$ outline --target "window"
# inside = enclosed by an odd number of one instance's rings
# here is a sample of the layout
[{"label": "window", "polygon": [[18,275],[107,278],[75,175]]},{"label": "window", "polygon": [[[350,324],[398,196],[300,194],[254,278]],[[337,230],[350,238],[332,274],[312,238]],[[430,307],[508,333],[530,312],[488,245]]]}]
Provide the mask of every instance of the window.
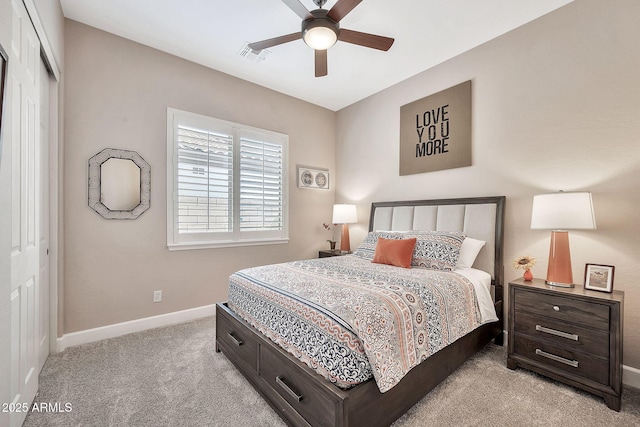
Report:
[{"label": "window", "polygon": [[288,136],[281,134],[169,108],[167,114],[168,131],[167,154],[167,244],[170,250],[263,244],[286,243],[288,239],[287,176],[287,158]]}]

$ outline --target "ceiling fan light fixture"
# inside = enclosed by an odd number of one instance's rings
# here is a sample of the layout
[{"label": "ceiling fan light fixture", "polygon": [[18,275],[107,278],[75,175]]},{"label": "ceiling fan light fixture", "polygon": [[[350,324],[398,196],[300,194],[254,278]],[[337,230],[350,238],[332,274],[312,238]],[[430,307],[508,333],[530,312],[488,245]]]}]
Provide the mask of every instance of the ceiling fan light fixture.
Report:
[{"label": "ceiling fan light fixture", "polygon": [[316,50],[325,50],[329,48],[335,44],[337,40],[337,34],[330,28],[318,26],[310,29],[306,31],[303,37],[306,44],[310,47]]},{"label": "ceiling fan light fixture", "polygon": [[248,48],[254,51],[259,51],[296,40],[302,38],[305,43],[314,50],[315,76],[322,77],[327,75],[327,51],[339,40],[343,42],[383,51],[389,50],[394,42],[392,38],[340,28],[340,21],[363,0],[337,0],[329,11],[322,8],[327,0],[313,0],[318,9],[310,11],[302,4],[301,0],[282,0],[290,9],[302,19],[301,26],[301,31],[248,44]]},{"label": "ceiling fan light fixture", "polygon": [[309,12],[312,16],[302,22],[302,37],[305,43],[310,47],[316,50],[326,50],[335,44],[338,40],[339,28],[339,24],[333,20],[327,17],[327,10],[319,9]]}]

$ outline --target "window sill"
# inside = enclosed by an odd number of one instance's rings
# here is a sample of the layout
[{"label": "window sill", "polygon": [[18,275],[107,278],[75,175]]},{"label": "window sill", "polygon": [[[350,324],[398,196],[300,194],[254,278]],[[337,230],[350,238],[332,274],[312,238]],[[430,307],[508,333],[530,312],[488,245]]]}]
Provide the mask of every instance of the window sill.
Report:
[{"label": "window sill", "polygon": [[262,239],[237,241],[195,242],[171,243],[167,244],[169,251],[191,250],[223,248],[232,247],[257,246],[267,245],[284,244],[289,242],[288,237],[283,239]]}]

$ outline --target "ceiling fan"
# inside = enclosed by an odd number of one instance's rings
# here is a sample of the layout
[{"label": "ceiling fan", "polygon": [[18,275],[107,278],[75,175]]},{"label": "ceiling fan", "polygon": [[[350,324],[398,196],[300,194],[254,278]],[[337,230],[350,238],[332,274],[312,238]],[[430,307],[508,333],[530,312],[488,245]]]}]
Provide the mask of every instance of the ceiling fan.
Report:
[{"label": "ceiling fan", "polygon": [[281,0],[292,10],[303,19],[300,32],[285,35],[249,44],[249,48],[258,51],[302,38],[308,46],[315,50],[315,77],[327,76],[327,49],[334,45],[338,40],[375,49],[386,51],[393,45],[395,39],[341,28],[339,22],[363,0],[340,0],[328,11],[321,8],[327,0],[312,0],[319,8],[310,12],[299,0]]}]

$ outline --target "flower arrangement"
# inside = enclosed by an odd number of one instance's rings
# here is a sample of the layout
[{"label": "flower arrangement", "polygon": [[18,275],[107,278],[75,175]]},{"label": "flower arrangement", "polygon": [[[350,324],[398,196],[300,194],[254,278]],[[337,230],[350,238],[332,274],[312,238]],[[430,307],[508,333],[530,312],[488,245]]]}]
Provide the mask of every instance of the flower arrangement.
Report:
[{"label": "flower arrangement", "polygon": [[338,225],[334,224],[331,224],[323,223],[323,227],[328,231],[331,231],[331,235],[331,239],[327,239],[327,243],[329,241],[331,250],[335,250],[336,242],[334,238],[334,231],[332,231]]},{"label": "flower arrangement", "polygon": [[536,263],[536,259],[531,256],[527,255],[525,256],[521,256],[517,258],[513,261],[513,267],[516,269],[525,269],[523,276],[525,280],[529,281],[533,279],[533,275],[530,270]]},{"label": "flower arrangement", "polygon": [[528,270],[532,268],[535,264],[536,263],[536,259],[534,257],[530,256],[526,255],[528,256],[521,256],[516,259],[513,261],[513,265],[515,269],[521,269]]}]

